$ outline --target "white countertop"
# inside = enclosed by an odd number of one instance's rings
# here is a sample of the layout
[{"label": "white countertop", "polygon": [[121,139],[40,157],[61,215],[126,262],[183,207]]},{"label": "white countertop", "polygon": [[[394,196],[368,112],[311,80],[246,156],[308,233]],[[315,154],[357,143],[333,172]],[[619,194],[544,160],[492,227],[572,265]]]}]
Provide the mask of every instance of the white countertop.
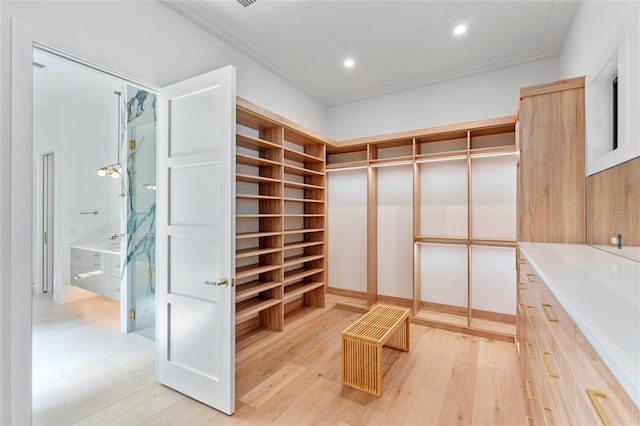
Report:
[{"label": "white countertop", "polygon": [[120,255],[120,245],[119,241],[111,243],[112,242],[97,242],[94,241],[90,242],[77,242],[72,244],[68,247],[73,248],[80,249],[103,253],[116,255]]},{"label": "white countertop", "polygon": [[520,247],[535,269],[548,286],[637,406],[640,407],[640,263],[586,245],[519,242]]}]

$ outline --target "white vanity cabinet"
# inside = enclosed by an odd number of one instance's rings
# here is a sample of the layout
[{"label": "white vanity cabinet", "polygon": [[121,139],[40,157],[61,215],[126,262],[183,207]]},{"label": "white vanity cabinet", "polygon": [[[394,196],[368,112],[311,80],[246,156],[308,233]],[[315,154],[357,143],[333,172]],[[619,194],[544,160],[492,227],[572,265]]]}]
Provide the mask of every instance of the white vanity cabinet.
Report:
[{"label": "white vanity cabinet", "polygon": [[120,256],[111,254],[104,256],[109,258],[110,262],[110,272],[109,287],[107,296],[115,300],[120,300],[120,291],[121,281],[120,277],[121,271],[121,265]]},{"label": "white vanity cabinet", "polygon": [[77,247],[72,246],[70,256],[70,269],[71,285],[120,301],[120,256],[111,252],[100,251],[89,248]]}]

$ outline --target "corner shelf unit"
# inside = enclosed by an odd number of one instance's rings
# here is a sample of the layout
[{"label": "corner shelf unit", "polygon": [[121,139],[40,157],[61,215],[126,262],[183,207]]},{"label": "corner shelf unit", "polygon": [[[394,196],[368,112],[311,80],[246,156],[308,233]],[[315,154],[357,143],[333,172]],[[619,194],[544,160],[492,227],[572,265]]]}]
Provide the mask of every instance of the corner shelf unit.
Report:
[{"label": "corner shelf unit", "polygon": [[236,324],[243,332],[258,328],[282,331],[286,321],[285,313],[303,306],[324,308],[326,258],[325,235],[325,162],[328,139],[238,97],[236,111],[236,267],[235,275],[236,301]]},{"label": "corner shelf unit", "polygon": [[[486,289],[486,278],[492,273],[484,267],[484,259],[495,259],[507,268],[515,263],[515,213],[516,157],[519,149],[515,115],[499,118],[351,140],[327,147],[327,170],[331,172],[352,169],[367,169],[367,247],[371,248],[367,256],[367,291],[351,291],[329,286],[329,292],[367,300],[368,307],[379,301],[395,303],[411,307],[414,321],[427,325],[512,341],[515,335],[516,313],[495,312],[479,308],[481,292]],[[413,249],[407,246],[402,252],[413,258],[414,270],[412,288],[407,290],[412,299],[378,295],[378,250],[383,241],[378,242],[378,176],[382,168],[388,166],[413,167]],[[442,274],[431,275],[430,282],[439,286],[447,280],[446,273],[459,271],[460,298],[464,304],[433,303],[423,294],[425,275],[421,267],[428,257],[427,264],[442,269]],[[513,173],[513,206],[503,211],[491,210],[490,200],[477,209],[473,204],[484,203],[491,191],[491,167],[497,162],[510,178]],[[455,209],[447,206],[430,217],[425,211],[425,186],[429,183],[446,197],[456,196]],[[494,214],[507,217],[507,233],[493,226],[490,219]],[[445,262],[457,259],[445,267],[435,259],[442,255]],[[514,256],[513,262],[504,264],[512,249]],[[504,166],[499,158],[508,158]],[[439,208],[437,202],[428,208]],[[472,275],[478,277],[474,285]]]}]

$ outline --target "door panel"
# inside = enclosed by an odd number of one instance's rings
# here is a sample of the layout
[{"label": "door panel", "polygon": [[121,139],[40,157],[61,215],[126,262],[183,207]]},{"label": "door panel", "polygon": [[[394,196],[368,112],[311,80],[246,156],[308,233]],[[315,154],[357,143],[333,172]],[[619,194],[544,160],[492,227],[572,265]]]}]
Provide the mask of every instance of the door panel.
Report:
[{"label": "door panel", "polygon": [[200,284],[213,277],[222,276],[219,261],[221,246],[221,239],[209,239],[172,236],[169,240],[169,290],[170,294],[192,295],[215,302],[219,301],[219,292],[223,287]]},{"label": "door panel", "polygon": [[181,98],[177,98],[171,101],[170,153],[171,157],[208,152],[219,146],[222,137],[219,122],[211,118],[220,116],[221,101],[219,85]]},{"label": "door panel", "polygon": [[220,187],[211,183],[220,181],[220,162],[212,162],[211,163],[171,168],[169,177],[170,219],[170,225],[203,225],[220,226],[220,221]]},{"label": "door panel", "polygon": [[158,361],[160,382],[189,396],[228,414],[233,414],[235,407],[235,299],[231,282],[235,264],[235,68],[227,67],[160,90],[160,125],[158,207],[159,236],[158,241],[159,357]]}]

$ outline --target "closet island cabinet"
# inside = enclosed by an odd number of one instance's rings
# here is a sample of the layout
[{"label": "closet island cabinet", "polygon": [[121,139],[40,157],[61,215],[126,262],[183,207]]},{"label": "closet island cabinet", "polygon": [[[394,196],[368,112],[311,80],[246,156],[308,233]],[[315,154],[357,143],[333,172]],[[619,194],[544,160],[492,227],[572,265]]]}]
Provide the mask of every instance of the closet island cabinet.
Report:
[{"label": "closet island cabinet", "polygon": [[[640,384],[637,362],[640,352],[637,332],[640,314],[635,287],[640,267],[632,261],[584,245],[535,243],[522,243],[518,261],[519,324],[520,366],[528,425],[635,425],[640,423],[640,411],[629,395],[639,399]],[[603,315],[603,310],[618,309],[615,314]],[[619,321],[624,321],[630,328],[621,330]],[[620,303],[626,294],[631,299],[628,303]]]}]

